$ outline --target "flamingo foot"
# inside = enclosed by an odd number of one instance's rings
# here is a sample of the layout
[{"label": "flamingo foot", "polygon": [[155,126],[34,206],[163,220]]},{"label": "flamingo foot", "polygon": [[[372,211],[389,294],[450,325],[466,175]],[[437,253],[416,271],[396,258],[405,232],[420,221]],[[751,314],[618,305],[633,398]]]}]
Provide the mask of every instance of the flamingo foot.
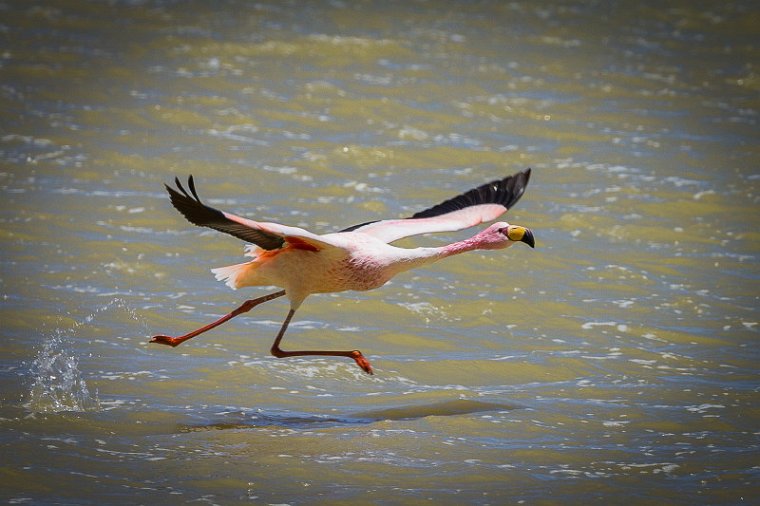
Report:
[{"label": "flamingo foot", "polygon": [[170,346],[175,347],[182,343],[184,340],[180,339],[180,338],[163,335],[156,335],[151,338],[149,342],[152,343],[162,344]]},{"label": "flamingo foot", "polygon": [[351,353],[351,357],[356,361],[357,365],[369,375],[374,375],[373,370],[371,365],[369,361],[363,356],[361,352],[357,350],[353,350]]}]

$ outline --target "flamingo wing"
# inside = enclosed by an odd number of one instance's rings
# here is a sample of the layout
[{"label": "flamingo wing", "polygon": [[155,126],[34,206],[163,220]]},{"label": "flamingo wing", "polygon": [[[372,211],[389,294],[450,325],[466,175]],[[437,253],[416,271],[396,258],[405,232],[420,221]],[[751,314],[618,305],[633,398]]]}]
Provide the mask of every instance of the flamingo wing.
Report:
[{"label": "flamingo wing", "polygon": [[353,226],[340,232],[361,232],[372,236],[387,243],[413,235],[437,232],[455,231],[474,226],[483,222],[492,221],[514,206],[524,193],[530,178],[531,168],[511,176],[482,185],[404,219],[375,221]]},{"label": "flamingo wing", "polygon": [[216,209],[203,203],[196,192],[193,178],[191,175],[188,179],[189,194],[177,178],[174,179],[178,189],[165,185],[170,197],[171,203],[187,220],[196,225],[208,227],[221,232],[226,233],[267,250],[274,250],[282,248],[288,243],[306,249],[317,250],[333,246],[316,235],[300,228],[287,226],[274,223],[258,222]]}]

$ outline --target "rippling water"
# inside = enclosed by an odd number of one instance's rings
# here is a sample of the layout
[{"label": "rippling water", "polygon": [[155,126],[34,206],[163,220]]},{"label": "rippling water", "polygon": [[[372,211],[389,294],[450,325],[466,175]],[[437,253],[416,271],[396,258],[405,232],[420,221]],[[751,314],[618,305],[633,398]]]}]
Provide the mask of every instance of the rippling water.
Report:
[{"label": "rippling water", "polygon": [[[757,500],[760,399],[758,324],[760,50],[757,37],[760,10],[752,3],[554,2],[50,2],[0,3],[0,244],[2,248],[0,392],[0,501],[45,504],[179,503],[511,503],[749,503]],[[162,184],[191,173],[208,202],[231,212],[326,232],[378,218],[404,216],[477,185],[531,166],[532,185],[508,219],[534,229],[538,247],[473,253],[400,276],[376,292],[314,296],[299,311],[286,339],[294,346],[363,349],[377,371],[367,377],[350,361],[338,359],[274,359],[267,351],[288,307],[278,300],[176,349],[146,344],[150,334],[184,332],[218,317],[258,290],[233,292],[214,280],[207,269],[242,260],[239,241],[189,224],[169,205]],[[408,239],[402,245],[441,245],[467,233]]]}]

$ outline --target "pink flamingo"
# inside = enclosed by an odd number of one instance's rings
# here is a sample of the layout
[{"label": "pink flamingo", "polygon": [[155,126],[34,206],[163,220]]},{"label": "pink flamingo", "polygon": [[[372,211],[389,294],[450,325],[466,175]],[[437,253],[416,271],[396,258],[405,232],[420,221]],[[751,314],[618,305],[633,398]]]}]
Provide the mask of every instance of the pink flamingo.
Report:
[{"label": "pink flamingo", "polygon": [[283,336],[295,312],[310,294],[372,289],[380,287],[397,274],[454,255],[478,249],[504,249],[519,241],[535,247],[533,234],[529,228],[497,222],[470,238],[441,247],[400,248],[389,244],[399,239],[418,234],[460,230],[497,218],[514,205],[522,196],[532,173],[528,170],[485,184],[405,219],[375,221],[353,226],[335,233],[318,235],[299,228],[273,223],[257,222],[212,208],[202,203],[196,192],[192,175],[188,180],[190,195],[176,178],[177,191],[165,184],[173,206],[193,224],[208,227],[234,236],[252,244],[246,247],[246,255],[254,258],[250,262],[213,269],[216,278],[234,289],[247,286],[277,286],[284,289],[255,299],[247,300],[238,308],[210,324],[178,337],[159,335],[152,337],[151,342],[174,346],[211,329],[265,302],[287,295],[290,301],[290,309],[271,347],[271,354],[278,358],[311,355],[350,357],[368,374],[373,374],[371,365],[359,350],[342,351],[318,350],[284,351],[280,347]]}]

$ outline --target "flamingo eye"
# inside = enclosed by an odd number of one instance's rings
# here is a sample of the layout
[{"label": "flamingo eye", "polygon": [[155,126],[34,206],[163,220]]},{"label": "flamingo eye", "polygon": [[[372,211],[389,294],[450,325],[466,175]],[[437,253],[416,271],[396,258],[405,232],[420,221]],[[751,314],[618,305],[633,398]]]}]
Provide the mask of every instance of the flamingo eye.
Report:
[{"label": "flamingo eye", "polygon": [[502,234],[503,235],[508,237],[508,227],[504,227],[499,229],[498,228],[498,232]]}]

